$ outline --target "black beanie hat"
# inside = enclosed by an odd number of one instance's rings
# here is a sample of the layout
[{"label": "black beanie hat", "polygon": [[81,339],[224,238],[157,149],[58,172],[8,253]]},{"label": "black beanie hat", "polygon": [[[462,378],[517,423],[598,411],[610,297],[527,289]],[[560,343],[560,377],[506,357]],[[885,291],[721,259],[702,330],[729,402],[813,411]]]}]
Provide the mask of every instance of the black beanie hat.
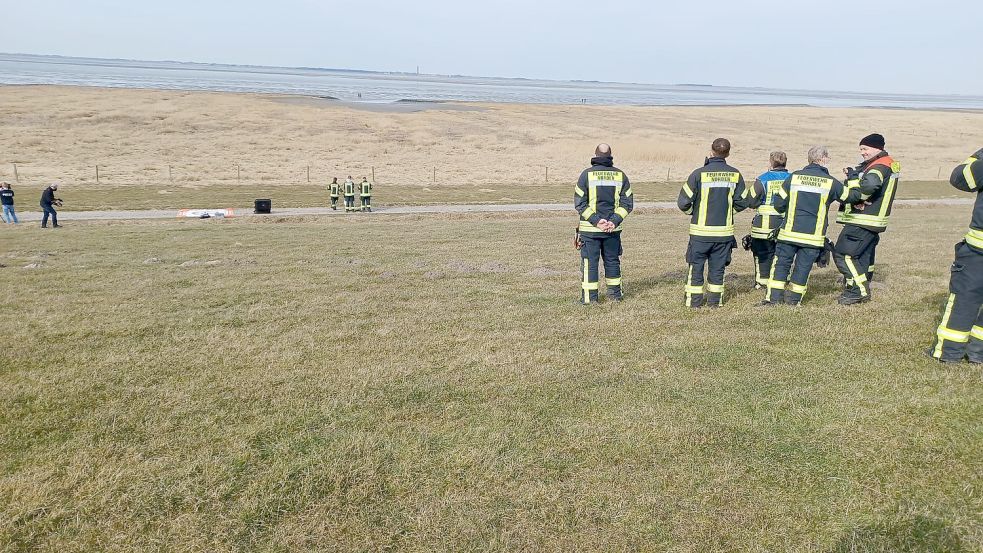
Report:
[{"label": "black beanie hat", "polygon": [[860,146],[866,146],[878,149],[883,150],[885,146],[885,140],[883,136],[879,134],[875,133],[867,136],[863,138],[860,142]]}]

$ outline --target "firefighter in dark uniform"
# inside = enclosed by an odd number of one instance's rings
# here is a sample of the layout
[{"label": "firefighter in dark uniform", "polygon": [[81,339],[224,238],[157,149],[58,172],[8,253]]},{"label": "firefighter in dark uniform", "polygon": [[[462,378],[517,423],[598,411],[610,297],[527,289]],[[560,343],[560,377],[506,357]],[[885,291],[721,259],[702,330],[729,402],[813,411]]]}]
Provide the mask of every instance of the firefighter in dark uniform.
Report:
[{"label": "firefighter in dark uniform", "polygon": [[340,186],[338,182],[337,177],[333,177],[333,179],[329,186],[330,193],[331,207],[335,211],[337,208],[337,203],[340,196]]},{"label": "firefighter in dark uniform", "polygon": [[859,187],[849,188],[829,174],[827,167],[830,157],[826,146],[814,146],[808,152],[807,157],[809,164],[801,170],[791,173],[782,184],[774,201],[775,211],[786,216],[777,235],[776,251],[767,286],[766,298],[761,305],[776,305],[782,303],[799,306],[806,292],[811,269],[825,249],[829,207],[832,202],[849,203],[859,201],[861,194]]},{"label": "firefighter in dark uniform", "polygon": [[843,275],[846,282],[846,288],[838,300],[841,305],[849,305],[870,301],[869,282],[873,276],[875,251],[880,239],[880,234],[886,230],[897,190],[901,167],[884,149],[885,139],[879,134],[870,134],[860,141],[860,154],[864,161],[857,168],[845,169],[848,186],[859,185],[862,194],[860,203],[842,205],[836,221],[844,225],[835,246],[833,256],[837,267]]},{"label": "firefighter in dark uniform", "polygon": [[955,168],[949,182],[956,188],[977,194],[969,230],[963,241],[956,245],[954,262],[951,267],[949,294],[937,332],[934,344],[927,352],[931,357],[942,362],[960,362],[965,357],[969,362],[977,364],[983,363],[983,285],[983,195],[979,194],[983,186],[983,147],[963,163]]},{"label": "firefighter in dark uniform", "polygon": [[579,215],[578,233],[580,242],[582,281],[580,303],[587,305],[598,302],[599,278],[599,264],[603,261],[608,299],[620,302],[623,298],[620,259],[622,252],[621,236],[622,224],[633,208],[633,194],[628,177],[624,172],[613,166],[613,158],[610,145],[600,144],[596,148],[590,167],[582,172],[575,188],[574,206]]},{"label": "firefighter in dark uniform", "polygon": [[371,197],[372,185],[365,176],[363,179],[360,184],[360,197],[361,203],[360,210],[371,212]]},{"label": "firefighter in dark uniform", "polygon": [[[736,246],[733,221],[734,213],[746,209],[753,201],[740,172],[726,163],[731,146],[727,139],[719,138],[712,143],[711,154],[703,167],[694,171],[683,186],[679,194],[677,205],[684,213],[691,214],[689,229],[690,237],[686,257],[689,268],[685,291],[686,306],[693,308],[702,308],[705,299],[707,306],[713,308],[721,306],[723,302],[725,269],[731,260],[732,251]],[[704,293],[704,266],[708,271]]]},{"label": "firefighter in dark uniform", "polygon": [[344,192],[345,211],[348,212],[355,211],[355,184],[350,175],[344,183],[343,193]]},{"label": "firefighter in dark uniform", "polygon": [[782,224],[784,217],[774,209],[774,200],[789,174],[786,168],[787,156],[784,152],[777,151],[770,154],[771,169],[755,179],[751,191],[753,198],[751,206],[758,208],[752,222],[751,233],[742,239],[744,249],[751,251],[755,265],[755,289],[766,288],[775,251],[775,234]]}]

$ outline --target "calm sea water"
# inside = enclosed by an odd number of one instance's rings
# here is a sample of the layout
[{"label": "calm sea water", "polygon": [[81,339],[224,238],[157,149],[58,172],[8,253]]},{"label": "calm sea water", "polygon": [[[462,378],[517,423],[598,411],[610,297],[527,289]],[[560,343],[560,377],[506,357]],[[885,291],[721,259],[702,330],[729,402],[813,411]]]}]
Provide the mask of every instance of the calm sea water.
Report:
[{"label": "calm sea water", "polygon": [[0,84],[50,84],[110,87],[292,94],[331,97],[353,102],[450,101],[614,105],[714,105],[797,104],[834,107],[855,107],[859,106],[915,108],[983,109],[983,96],[881,94],[689,85],[657,85],[398,74],[319,69],[221,65],[177,62],[154,62],[9,54],[0,54]]}]

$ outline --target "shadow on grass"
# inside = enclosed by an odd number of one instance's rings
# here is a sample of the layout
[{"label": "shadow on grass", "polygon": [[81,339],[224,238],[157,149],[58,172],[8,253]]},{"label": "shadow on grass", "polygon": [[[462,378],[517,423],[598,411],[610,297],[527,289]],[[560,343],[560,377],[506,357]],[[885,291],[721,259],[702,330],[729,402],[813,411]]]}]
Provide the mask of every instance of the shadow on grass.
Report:
[{"label": "shadow on grass", "polygon": [[[677,270],[664,273],[662,275],[639,278],[631,280],[631,289],[634,294],[641,294],[653,289],[666,286],[677,287],[681,298],[688,275],[688,270]],[[758,293],[753,289],[754,279],[753,275],[727,273],[725,277],[726,289],[726,298],[732,298],[751,293]]]},{"label": "shadow on grass", "polygon": [[915,552],[937,552],[958,553],[970,551],[963,544],[960,538],[942,521],[921,516],[917,516],[907,520],[885,520],[865,526],[853,528],[839,540],[829,553]]}]

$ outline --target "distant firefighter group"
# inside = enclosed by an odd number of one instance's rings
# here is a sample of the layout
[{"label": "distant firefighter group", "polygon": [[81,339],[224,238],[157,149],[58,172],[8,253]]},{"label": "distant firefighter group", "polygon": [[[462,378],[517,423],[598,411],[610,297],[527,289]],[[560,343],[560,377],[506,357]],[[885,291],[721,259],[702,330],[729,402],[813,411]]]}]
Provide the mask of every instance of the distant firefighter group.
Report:
[{"label": "distant firefighter group", "polygon": [[371,212],[371,198],[373,185],[368,181],[366,177],[362,177],[362,181],[358,184],[359,194],[361,202],[359,206],[355,206],[356,184],[353,180],[350,174],[343,184],[339,184],[336,176],[329,185],[330,192],[331,208],[337,211],[337,205],[340,195],[343,191],[345,211],[350,212],[362,211]]}]

